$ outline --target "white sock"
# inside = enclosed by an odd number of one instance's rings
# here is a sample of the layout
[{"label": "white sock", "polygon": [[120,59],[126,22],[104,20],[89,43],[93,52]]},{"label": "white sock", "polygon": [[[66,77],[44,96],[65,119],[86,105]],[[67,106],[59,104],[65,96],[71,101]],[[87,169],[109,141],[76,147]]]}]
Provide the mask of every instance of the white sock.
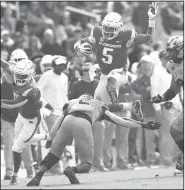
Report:
[{"label": "white sock", "polygon": [[41,141],[42,140],[46,140],[48,136],[45,134],[35,134],[30,141],[30,143],[35,142]]}]

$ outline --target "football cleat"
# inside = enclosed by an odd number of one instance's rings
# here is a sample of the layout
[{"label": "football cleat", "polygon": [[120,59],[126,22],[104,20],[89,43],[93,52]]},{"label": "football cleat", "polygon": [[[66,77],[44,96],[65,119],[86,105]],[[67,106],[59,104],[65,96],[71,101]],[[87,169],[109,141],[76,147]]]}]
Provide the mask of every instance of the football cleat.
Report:
[{"label": "football cleat", "polygon": [[[39,186],[40,182],[42,178],[40,175],[36,175],[26,186]],[[38,173],[37,172],[37,174],[38,174]]]},{"label": "football cleat", "polygon": [[10,185],[17,185],[18,183],[18,175],[17,174],[13,174],[10,181]]},{"label": "football cleat", "polygon": [[69,180],[71,184],[79,184],[79,181],[76,176],[74,172],[70,166],[68,166],[64,171],[64,173]]}]

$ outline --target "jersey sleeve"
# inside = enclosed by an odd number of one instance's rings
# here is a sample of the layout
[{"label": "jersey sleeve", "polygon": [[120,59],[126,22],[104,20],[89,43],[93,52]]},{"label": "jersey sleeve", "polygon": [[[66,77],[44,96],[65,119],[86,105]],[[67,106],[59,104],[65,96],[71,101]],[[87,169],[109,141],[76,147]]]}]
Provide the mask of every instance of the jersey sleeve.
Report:
[{"label": "jersey sleeve", "polygon": [[22,96],[26,98],[27,99],[29,100],[27,101],[32,101],[32,102],[36,107],[37,105],[37,107],[39,110],[42,106],[42,101],[40,100],[41,96],[40,90],[37,88],[31,88],[29,89],[24,92],[23,92]]}]

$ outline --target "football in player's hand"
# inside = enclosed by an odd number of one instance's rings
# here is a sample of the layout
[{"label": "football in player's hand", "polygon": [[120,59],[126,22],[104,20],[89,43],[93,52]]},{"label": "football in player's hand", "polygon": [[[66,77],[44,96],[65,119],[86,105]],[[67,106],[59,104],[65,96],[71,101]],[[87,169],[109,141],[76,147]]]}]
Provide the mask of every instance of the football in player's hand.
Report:
[{"label": "football in player's hand", "polygon": [[149,130],[155,130],[160,128],[161,126],[160,122],[156,121],[148,121],[146,127],[145,128]]},{"label": "football in player's hand", "polygon": [[92,45],[90,43],[86,42],[84,43],[82,43],[80,47],[80,52],[86,55],[90,55],[92,52]]}]

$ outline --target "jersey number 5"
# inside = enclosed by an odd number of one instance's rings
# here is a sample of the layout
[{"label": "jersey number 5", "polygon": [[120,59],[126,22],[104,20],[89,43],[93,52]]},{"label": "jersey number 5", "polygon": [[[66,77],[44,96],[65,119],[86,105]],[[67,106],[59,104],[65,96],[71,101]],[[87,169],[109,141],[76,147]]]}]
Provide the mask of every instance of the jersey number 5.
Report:
[{"label": "jersey number 5", "polygon": [[113,56],[109,53],[114,51],[112,50],[114,49],[105,47],[104,48],[102,53],[104,57],[105,57],[107,58],[102,58],[102,61],[106,64],[112,64],[113,58]]}]

